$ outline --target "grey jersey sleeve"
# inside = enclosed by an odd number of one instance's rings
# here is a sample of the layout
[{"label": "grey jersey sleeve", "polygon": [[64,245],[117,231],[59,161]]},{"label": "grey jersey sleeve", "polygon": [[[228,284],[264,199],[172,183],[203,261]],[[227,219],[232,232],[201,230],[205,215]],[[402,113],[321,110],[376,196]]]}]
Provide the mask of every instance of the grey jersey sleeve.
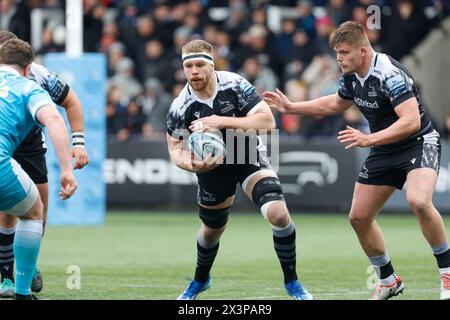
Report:
[{"label": "grey jersey sleeve", "polygon": [[170,108],[167,115],[167,133],[173,138],[178,140],[182,140],[186,139],[189,135],[188,125],[186,117],[186,108],[187,108],[185,104],[180,106],[179,103],[179,99],[175,99]]},{"label": "grey jersey sleeve", "polygon": [[382,83],[381,89],[384,94],[389,100],[394,108],[401,103],[414,96],[414,84],[413,79],[409,77],[406,73],[399,69],[397,69],[388,75],[387,75]]},{"label": "grey jersey sleeve", "polygon": [[255,87],[249,82],[241,76],[236,75],[236,79],[234,81],[234,85],[233,89],[237,95],[238,101],[238,109],[241,115],[246,115],[261,101],[261,97],[258,94]]},{"label": "grey jersey sleeve", "polygon": [[54,102],[59,105],[64,101],[68,94],[70,89],[69,85],[64,82],[56,73],[51,72],[43,66],[33,62],[31,67],[30,74],[29,78],[34,81],[38,83],[43,89],[47,91]]}]

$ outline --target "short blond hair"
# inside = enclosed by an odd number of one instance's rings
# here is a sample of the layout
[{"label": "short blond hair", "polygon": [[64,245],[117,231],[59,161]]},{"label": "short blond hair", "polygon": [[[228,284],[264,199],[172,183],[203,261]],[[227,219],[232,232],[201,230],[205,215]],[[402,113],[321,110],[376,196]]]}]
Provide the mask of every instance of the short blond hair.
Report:
[{"label": "short blond hair", "polygon": [[213,46],[209,43],[206,41],[197,39],[189,42],[185,44],[182,48],[182,55],[186,55],[187,54],[204,52],[209,53],[212,57],[213,51]]},{"label": "short blond hair", "polygon": [[329,41],[329,45],[332,50],[337,46],[345,43],[353,46],[361,44],[370,45],[368,38],[363,25],[361,23],[352,21],[348,21],[341,24],[331,35]]}]

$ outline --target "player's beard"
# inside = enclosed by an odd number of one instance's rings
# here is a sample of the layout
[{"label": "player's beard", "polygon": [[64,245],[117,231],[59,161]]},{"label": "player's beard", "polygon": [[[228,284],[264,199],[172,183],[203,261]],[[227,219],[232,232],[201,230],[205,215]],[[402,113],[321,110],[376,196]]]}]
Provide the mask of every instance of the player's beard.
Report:
[{"label": "player's beard", "polygon": [[199,78],[196,78],[197,81],[193,81],[192,78],[189,82],[192,88],[196,91],[202,91],[205,89],[208,84],[210,78],[209,76],[205,76],[203,79]]},{"label": "player's beard", "polygon": [[204,90],[207,84],[206,80],[204,79],[198,79],[195,81],[191,80],[190,83],[191,87],[196,91],[200,91]]}]

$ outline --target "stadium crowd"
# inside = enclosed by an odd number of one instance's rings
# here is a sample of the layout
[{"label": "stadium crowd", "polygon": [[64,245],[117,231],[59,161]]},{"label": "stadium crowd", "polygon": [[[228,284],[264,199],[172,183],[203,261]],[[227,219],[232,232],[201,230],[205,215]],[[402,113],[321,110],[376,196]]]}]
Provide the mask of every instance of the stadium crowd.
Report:
[{"label": "stadium crowd", "polygon": [[[125,139],[163,137],[166,131],[166,115],[173,98],[178,95],[185,83],[180,54],[182,46],[192,39],[201,38],[213,44],[215,48],[215,65],[217,70],[227,70],[239,73],[251,82],[260,93],[278,87],[283,89],[291,100],[298,101],[314,98],[336,92],[339,84],[340,70],[328,45],[328,37],[339,24],[347,20],[356,20],[364,23],[369,16],[366,9],[374,3],[381,8],[381,29],[366,29],[375,50],[387,53],[398,60],[408,54],[425,36],[428,32],[450,13],[449,1],[443,0],[279,0],[271,1],[259,0],[84,0],[84,52],[104,52],[108,62],[107,104],[106,109],[108,135],[110,139]],[[350,109],[342,115],[317,118],[275,114],[278,128],[284,139],[318,140],[334,136],[348,124],[364,132],[368,132],[368,125],[357,109]],[[31,11],[36,8],[56,9],[61,10],[65,7],[65,0],[2,0],[0,8],[0,29],[14,32],[22,39],[30,41]],[[37,54],[64,51],[64,37],[56,25],[50,22],[44,26],[42,44]],[[435,125],[442,130],[444,138],[450,141],[450,113],[444,122]]]}]

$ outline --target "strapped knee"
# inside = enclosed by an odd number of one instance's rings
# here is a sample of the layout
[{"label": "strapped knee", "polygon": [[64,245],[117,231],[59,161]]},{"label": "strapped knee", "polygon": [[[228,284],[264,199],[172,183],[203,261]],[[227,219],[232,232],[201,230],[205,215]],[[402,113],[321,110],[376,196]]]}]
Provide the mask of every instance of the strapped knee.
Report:
[{"label": "strapped knee", "polygon": [[265,203],[273,201],[284,201],[284,199],[280,182],[277,177],[266,177],[259,180],[255,185],[252,192],[252,199],[254,203],[260,207],[264,205]]},{"label": "strapped knee", "polygon": [[230,207],[228,207],[220,209],[213,209],[205,208],[201,206],[199,206],[199,216],[205,225],[210,228],[215,229],[219,229],[223,227],[227,223],[228,219],[229,211]]}]

